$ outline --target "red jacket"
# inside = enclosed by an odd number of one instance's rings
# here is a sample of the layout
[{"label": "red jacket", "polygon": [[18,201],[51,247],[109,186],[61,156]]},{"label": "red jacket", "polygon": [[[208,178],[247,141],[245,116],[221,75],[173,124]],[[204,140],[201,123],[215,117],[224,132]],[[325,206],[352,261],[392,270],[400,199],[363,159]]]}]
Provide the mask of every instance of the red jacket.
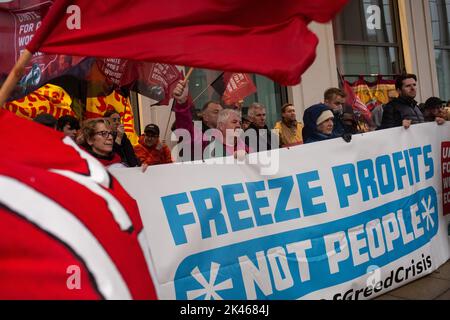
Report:
[{"label": "red jacket", "polygon": [[136,155],[141,162],[150,165],[155,165],[172,163],[173,161],[171,156],[171,152],[167,145],[161,144],[159,140],[154,146],[150,147],[147,146],[144,141],[146,136],[141,136],[139,139],[139,143],[134,149]]}]

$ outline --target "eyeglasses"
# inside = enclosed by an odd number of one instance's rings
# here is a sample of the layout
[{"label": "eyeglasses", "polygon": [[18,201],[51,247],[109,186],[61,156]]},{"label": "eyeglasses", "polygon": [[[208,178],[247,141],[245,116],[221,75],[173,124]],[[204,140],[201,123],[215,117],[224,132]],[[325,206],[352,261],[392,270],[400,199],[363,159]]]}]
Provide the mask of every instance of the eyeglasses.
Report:
[{"label": "eyeglasses", "polygon": [[100,132],[96,132],[95,135],[99,135],[103,137],[104,138],[108,138],[109,136],[113,136],[113,133],[110,131],[98,131]]},{"label": "eyeglasses", "polygon": [[149,138],[159,138],[159,135],[151,134],[146,134],[146,137]]},{"label": "eyeglasses", "polygon": [[120,122],[121,120],[121,118],[110,118],[112,122]]}]

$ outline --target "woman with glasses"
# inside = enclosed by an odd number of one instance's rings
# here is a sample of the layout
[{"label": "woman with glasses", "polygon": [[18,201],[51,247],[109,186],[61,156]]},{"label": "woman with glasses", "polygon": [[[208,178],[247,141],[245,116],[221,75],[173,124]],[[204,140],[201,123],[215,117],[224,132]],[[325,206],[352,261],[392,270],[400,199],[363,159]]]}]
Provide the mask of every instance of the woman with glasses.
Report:
[{"label": "woman with glasses", "polygon": [[125,166],[129,166],[119,154],[113,150],[113,134],[109,120],[102,118],[95,119],[90,119],[85,121],[82,126],[80,135],[77,141],[83,148],[98,160],[105,166],[117,165],[122,164]]}]

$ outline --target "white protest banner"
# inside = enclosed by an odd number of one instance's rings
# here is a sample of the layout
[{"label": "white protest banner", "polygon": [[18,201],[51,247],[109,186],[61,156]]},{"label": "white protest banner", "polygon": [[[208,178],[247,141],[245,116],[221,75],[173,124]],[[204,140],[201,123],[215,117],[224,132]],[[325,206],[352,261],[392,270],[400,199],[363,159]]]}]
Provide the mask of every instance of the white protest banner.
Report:
[{"label": "white protest banner", "polygon": [[138,202],[150,249],[154,282],[161,299],[371,299],[432,272],[450,258],[448,228],[450,216],[443,216],[441,156],[450,153],[442,151],[445,142],[450,140],[449,124],[442,126],[431,123],[414,126],[408,130],[398,128],[357,136],[348,144],[339,139],[280,150],[271,159],[273,166],[279,166],[277,173],[269,176],[260,175],[261,166],[249,164],[220,165],[216,164],[179,164],[150,167],[145,174],[137,169],[116,170],[112,172]]}]

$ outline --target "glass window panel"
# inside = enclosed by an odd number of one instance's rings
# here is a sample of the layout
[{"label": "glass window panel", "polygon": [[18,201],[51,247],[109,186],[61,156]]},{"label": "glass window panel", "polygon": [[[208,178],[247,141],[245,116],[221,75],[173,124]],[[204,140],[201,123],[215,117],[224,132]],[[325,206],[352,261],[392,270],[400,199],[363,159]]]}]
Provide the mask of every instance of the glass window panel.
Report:
[{"label": "glass window panel", "polygon": [[435,50],[436,58],[436,63],[438,79],[440,92],[440,98],[446,100],[450,100],[450,50],[440,50]]},{"label": "glass window panel", "polygon": [[445,46],[450,45],[450,22],[448,18],[450,14],[450,0],[430,0],[430,10],[432,23],[433,37],[434,42],[435,46]]},{"label": "glass window panel", "polygon": [[[377,43],[391,43],[395,44],[397,41],[395,23],[393,17],[393,7],[392,0],[351,0],[336,18],[333,22],[333,26],[335,41],[338,43],[342,41],[364,42]],[[372,30],[367,26],[367,21],[372,16],[373,11],[368,12],[369,6],[378,6],[380,14],[378,18],[380,22],[380,28],[376,28]]]},{"label": "glass window panel", "polygon": [[450,44],[450,23],[449,19],[450,13],[450,0],[429,0],[432,25],[433,38],[435,47],[435,54],[437,73],[439,86],[440,98],[446,100],[450,100],[450,49],[447,49]]},{"label": "glass window panel", "polygon": [[385,75],[390,74],[395,74],[399,71],[398,60],[399,62],[398,53],[398,49],[391,47],[361,46],[336,45],[336,56],[339,69],[345,76],[350,74],[354,75],[381,74]]}]

